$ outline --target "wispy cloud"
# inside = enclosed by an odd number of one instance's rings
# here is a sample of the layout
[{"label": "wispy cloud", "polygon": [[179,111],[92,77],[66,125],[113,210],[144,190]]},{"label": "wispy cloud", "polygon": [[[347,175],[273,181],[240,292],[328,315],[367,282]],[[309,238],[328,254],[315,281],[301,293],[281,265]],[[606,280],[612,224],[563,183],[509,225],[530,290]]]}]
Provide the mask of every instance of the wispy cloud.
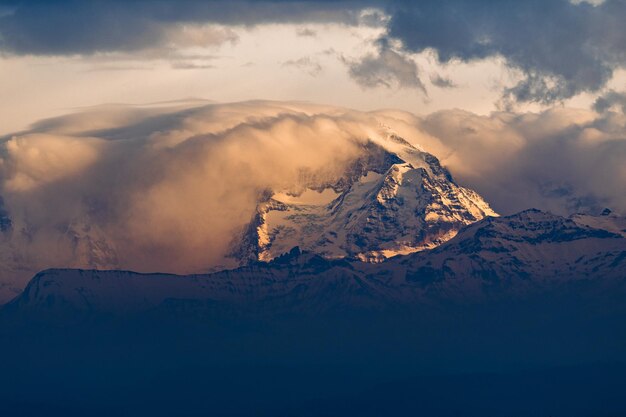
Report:
[{"label": "wispy cloud", "polygon": [[284,67],[293,67],[304,71],[310,75],[314,77],[320,74],[323,69],[320,63],[316,60],[308,56],[293,60],[288,60],[281,65]]},{"label": "wispy cloud", "polygon": [[296,34],[301,37],[317,37],[317,32],[314,30],[310,28],[304,27],[305,28],[300,28],[296,30]]},{"label": "wispy cloud", "polygon": [[440,74],[435,74],[430,76],[430,82],[435,86],[441,88],[455,88],[459,86],[454,82],[454,81],[449,78],[445,77]]},{"label": "wispy cloud", "polygon": [[424,84],[422,83],[417,65],[411,58],[391,47],[386,40],[380,40],[377,44],[377,52],[368,54],[356,60],[352,60],[342,57],[344,63],[348,66],[350,76],[361,86],[367,88],[383,87],[390,88],[410,88],[418,90],[426,95],[426,90]]},{"label": "wispy cloud", "polygon": [[171,63],[171,67],[175,69],[191,70],[194,69],[208,69],[217,68],[213,65],[209,64],[200,64],[192,62],[180,61],[176,61]]}]

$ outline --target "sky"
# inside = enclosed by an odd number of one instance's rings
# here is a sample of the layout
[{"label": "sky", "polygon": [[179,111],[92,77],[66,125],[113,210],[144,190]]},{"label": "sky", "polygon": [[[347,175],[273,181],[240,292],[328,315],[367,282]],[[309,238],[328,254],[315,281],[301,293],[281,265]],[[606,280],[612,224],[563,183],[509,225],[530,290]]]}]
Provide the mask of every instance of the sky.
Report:
[{"label": "sky", "polygon": [[585,1],[549,0],[302,1],[158,1],[0,1],[0,229],[8,217],[17,233],[0,235],[0,299],[8,284],[13,292],[37,271],[50,266],[113,267],[144,271],[199,272],[220,267],[232,239],[250,221],[262,190],[288,188],[303,167],[334,176],[355,158],[357,145],[385,126],[439,158],[460,184],[476,190],[502,215],[533,207],[564,215],[580,212],[597,214],[606,207],[626,215],[626,4],[626,0]]},{"label": "sky", "polygon": [[396,108],[422,114],[453,107],[484,115],[496,110],[538,111],[554,105],[589,108],[600,95],[623,90],[626,35],[621,28],[626,12],[626,3],[620,0],[574,3],[566,0],[530,1],[397,1],[138,1],[1,1],[0,6],[0,135],[23,130],[37,120],[104,103],[150,103],[191,97],[226,102],[254,99],[302,100],[366,110]]}]

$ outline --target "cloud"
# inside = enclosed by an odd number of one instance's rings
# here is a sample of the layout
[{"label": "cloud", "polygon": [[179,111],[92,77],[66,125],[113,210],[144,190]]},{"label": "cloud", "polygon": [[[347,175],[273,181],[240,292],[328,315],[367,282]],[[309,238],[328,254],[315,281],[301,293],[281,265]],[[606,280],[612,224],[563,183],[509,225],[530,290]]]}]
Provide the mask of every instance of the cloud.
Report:
[{"label": "cloud", "polygon": [[104,1],[55,0],[49,1],[36,0],[28,2],[12,1],[0,1],[0,10],[5,10],[0,15],[0,50],[13,54],[66,55],[78,54],[87,55],[99,52],[137,51],[172,44],[194,46],[231,41],[232,33],[215,33],[207,28],[213,24],[231,26],[246,26],[264,23],[298,23],[337,22],[357,24],[362,6],[366,7],[370,2],[288,1],[275,0],[261,1],[190,1],[142,0],[129,2],[120,0]]},{"label": "cloud", "polygon": [[445,77],[440,74],[435,74],[430,77],[430,81],[434,86],[445,89],[454,88],[458,87],[458,86],[454,81],[449,78]]},{"label": "cloud", "polygon": [[35,271],[50,267],[120,268],[144,271],[199,272],[222,266],[234,266],[225,257],[232,241],[251,220],[260,196],[268,189],[298,190],[311,177],[336,181],[351,162],[364,152],[363,141],[379,128],[368,115],[320,106],[291,103],[251,102],[229,105],[167,105],[144,108],[107,106],[39,123],[30,131],[7,138],[0,145],[0,193],[12,224],[11,231],[0,234],[0,275],[3,281],[18,280],[22,285]]},{"label": "cloud", "polygon": [[378,48],[377,52],[373,54],[369,54],[355,61],[344,58],[343,59],[349,69],[350,76],[360,85],[365,88],[374,88],[378,87],[395,88],[410,88],[418,90],[422,93],[426,95],[426,90],[420,78],[418,66],[411,58],[392,48],[386,40],[382,39],[377,44]]},{"label": "cloud", "polygon": [[199,64],[192,62],[180,61],[176,61],[171,64],[172,68],[177,69],[189,70],[192,69],[211,69],[216,67],[214,65],[206,64]]},{"label": "cloud", "polygon": [[150,66],[143,66],[121,65],[97,65],[83,71],[85,72],[100,72],[123,71],[143,71],[155,69]]},{"label": "cloud", "polygon": [[314,30],[313,29],[304,27],[305,28],[298,28],[296,32],[297,36],[304,37],[317,37],[317,32]]},{"label": "cloud", "polygon": [[28,134],[12,138],[3,144],[6,155],[3,166],[9,173],[4,179],[4,188],[8,193],[19,192],[26,192],[46,184],[58,181],[78,174],[86,167],[94,162],[101,150],[103,144],[101,140],[87,137],[77,138],[69,136],[37,134]]},{"label": "cloud", "polygon": [[606,207],[626,214],[626,115],[613,112],[600,114],[588,110],[555,109],[539,113],[498,112],[486,117],[459,110],[442,111],[423,117],[400,111],[359,112],[347,109],[296,102],[251,102],[220,104],[193,101],[138,107],[115,105],[102,106],[79,113],[38,122],[30,131],[6,137],[0,143],[0,221],[5,230],[0,233],[0,281],[19,287],[38,270],[50,267],[117,268],[145,271],[198,272],[234,265],[224,256],[230,251],[232,241],[252,219],[259,198],[268,190],[300,190],[313,178],[333,182],[363,153],[366,140],[385,134],[380,126],[388,126],[409,141],[438,156],[460,184],[478,190],[494,208],[504,214],[535,207],[565,214],[575,211],[598,211]]},{"label": "cloud", "polygon": [[494,57],[503,57],[508,65],[521,73],[522,79],[518,84],[504,91],[504,97],[510,101],[531,102],[547,104],[569,98],[581,92],[595,92],[604,87],[616,68],[626,65],[626,35],[622,29],[626,14],[626,1],[610,0],[594,5],[584,2],[576,4],[567,0],[533,0],[525,1],[509,0],[499,1],[429,0],[416,2],[399,0],[390,3],[387,10],[391,17],[387,36],[400,40],[407,51],[418,52],[433,49],[442,63],[457,61],[469,62]]},{"label": "cloud", "polygon": [[234,43],[238,41],[239,37],[231,28],[217,27],[213,25],[191,24],[179,24],[167,27],[163,35],[168,46],[172,48],[201,47],[220,45],[227,42]]},{"label": "cloud", "polygon": [[334,23],[357,26],[364,25],[387,29],[381,41],[398,40],[403,48],[381,48],[377,53],[364,56],[362,60],[351,64],[351,74],[362,86],[385,85],[397,80],[407,87],[421,89],[422,83],[414,73],[408,54],[433,50],[441,63],[469,62],[486,59],[502,59],[519,76],[519,82],[503,89],[503,104],[512,106],[519,102],[532,102],[546,105],[570,98],[580,93],[602,91],[617,69],[626,67],[626,32],[622,29],[626,16],[626,2],[622,0],[590,1],[550,0],[505,0],[496,2],[485,0],[407,0],[323,1],[272,0],[150,1],[88,1],[68,0],[23,2],[0,0],[0,50],[5,54],[28,55],[88,55],[112,53],[134,54],[143,51],[164,51],[236,42],[236,30],[260,24],[289,23],[302,25],[296,34],[310,36],[312,32],[307,25],[318,23]]},{"label": "cloud", "polygon": [[298,69],[302,70],[306,72],[310,75],[314,77],[320,74],[323,68],[319,62],[315,60],[310,57],[306,56],[295,60],[291,60],[287,61],[282,64],[283,67],[294,67]]},{"label": "cloud", "polygon": [[591,111],[555,108],[544,112],[522,114],[503,112],[482,116],[459,110],[440,111],[419,120],[419,130],[429,134],[420,140],[426,149],[431,149],[451,171],[459,181],[470,186],[483,195],[495,210],[505,214],[534,207],[565,215],[577,212],[599,213],[605,206],[626,214],[626,170],[623,162],[626,157],[626,117],[620,114],[599,115]]},{"label": "cloud", "polygon": [[623,113],[626,113],[626,92],[619,92],[612,90],[610,90],[597,98],[593,105],[594,110],[598,112],[604,112],[611,109],[616,107],[620,109]]}]

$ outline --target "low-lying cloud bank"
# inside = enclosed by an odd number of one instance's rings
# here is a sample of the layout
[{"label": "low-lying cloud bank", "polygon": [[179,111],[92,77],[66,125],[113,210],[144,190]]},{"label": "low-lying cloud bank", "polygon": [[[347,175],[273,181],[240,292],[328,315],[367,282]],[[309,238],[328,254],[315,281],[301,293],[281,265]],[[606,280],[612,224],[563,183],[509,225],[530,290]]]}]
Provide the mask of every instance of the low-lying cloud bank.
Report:
[{"label": "low-lying cloud bank", "polygon": [[422,117],[399,111],[360,112],[339,108],[302,103],[256,101],[230,104],[186,103],[142,107],[108,106],[40,122],[29,131],[2,138],[0,145],[0,224],[2,231],[0,282],[18,287],[36,271],[48,267],[80,267],[121,268],[143,271],[198,272],[226,266],[225,258],[233,239],[251,219],[260,195],[268,189],[283,190],[301,187],[312,177],[332,180],[340,176],[347,165],[361,154],[366,139],[386,134],[388,128],[439,157],[459,183],[479,191],[496,210],[504,214],[535,207],[565,214],[576,211],[598,211],[605,207],[626,213],[626,118],[622,113],[564,109],[555,109],[537,114],[495,113],[488,117],[457,110],[444,111]]}]

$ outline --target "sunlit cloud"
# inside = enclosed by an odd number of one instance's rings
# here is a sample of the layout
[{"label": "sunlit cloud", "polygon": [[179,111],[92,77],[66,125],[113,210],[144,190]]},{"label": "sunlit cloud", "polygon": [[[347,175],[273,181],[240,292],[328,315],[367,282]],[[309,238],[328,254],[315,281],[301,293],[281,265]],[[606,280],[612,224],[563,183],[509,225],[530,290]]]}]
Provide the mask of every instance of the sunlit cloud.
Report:
[{"label": "sunlit cloud", "polygon": [[595,213],[607,206],[616,212],[626,212],[626,172],[622,163],[626,157],[626,115],[614,112],[598,113],[589,110],[555,109],[539,113],[494,113],[487,117],[460,110],[440,111],[424,117],[393,110],[367,112],[296,102],[274,102],[260,101],[224,104],[193,101],[138,107],[111,105],[37,123],[31,131],[9,136],[0,146],[0,195],[4,201],[2,211],[10,218],[11,230],[2,234],[3,275],[21,283],[39,269],[56,266],[119,268],[143,271],[198,272],[235,265],[227,256],[235,240],[251,220],[260,197],[268,190],[297,192],[307,186],[302,178],[338,179],[363,150],[364,142],[383,134],[382,125],[440,158],[461,185],[476,189],[499,213],[506,214],[533,207],[564,214],[580,211]]}]

